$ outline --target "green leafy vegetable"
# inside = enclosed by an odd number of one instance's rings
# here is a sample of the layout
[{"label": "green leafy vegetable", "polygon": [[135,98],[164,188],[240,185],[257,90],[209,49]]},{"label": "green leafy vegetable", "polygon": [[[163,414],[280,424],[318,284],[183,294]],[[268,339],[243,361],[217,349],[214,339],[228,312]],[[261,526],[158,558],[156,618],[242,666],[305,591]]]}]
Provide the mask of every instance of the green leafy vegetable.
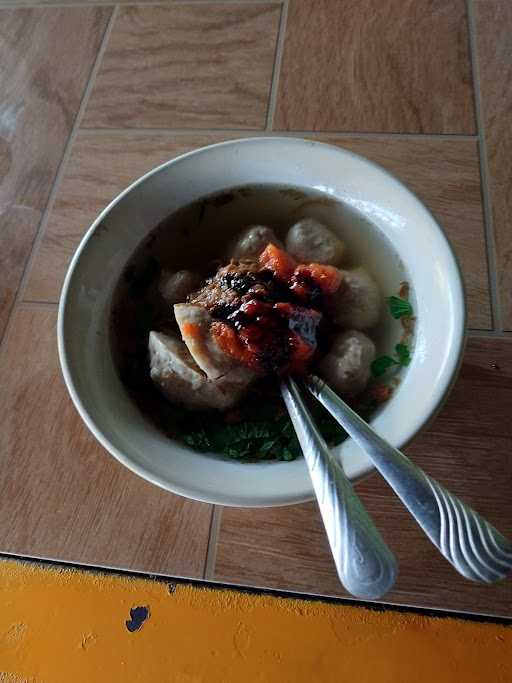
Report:
[{"label": "green leafy vegetable", "polygon": [[[271,459],[290,461],[301,456],[300,445],[279,394],[277,390],[263,399],[257,396],[250,397],[237,408],[239,421],[235,423],[228,423],[224,414],[210,412],[200,414],[183,409],[173,424],[175,435],[179,437],[189,446],[200,452],[213,451],[234,459],[245,461]],[[336,445],[346,437],[346,433],[319,403],[311,403],[310,409],[320,430],[328,444],[332,446]]]},{"label": "green leafy vegetable", "polygon": [[406,300],[396,296],[392,296],[388,298],[388,303],[391,314],[393,318],[398,319],[405,316],[412,316],[413,310],[411,304]]},{"label": "green leafy vegetable", "polygon": [[[385,355],[381,356],[374,360],[371,366],[371,370],[374,377],[381,377],[390,367],[397,366],[403,367],[409,365],[411,360],[411,355],[409,347],[401,342],[395,345],[395,351],[396,357]],[[396,296],[392,296],[388,298],[389,309],[393,318],[398,319],[405,316],[410,317],[413,313],[413,309],[409,301],[403,298]]]},{"label": "green leafy vegetable", "polygon": [[195,431],[183,434],[182,437],[186,444],[195,449],[201,452],[205,452],[211,450],[212,445],[204,429],[200,428]]},{"label": "green leafy vegetable", "polygon": [[397,366],[401,366],[401,367],[409,365],[411,360],[411,355],[409,347],[405,344],[399,343],[395,346],[396,358],[386,355],[378,357],[371,365],[371,370],[374,377],[381,377],[390,367]]},{"label": "green leafy vegetable", "polygon": [[410,364],[411,358],[410,350],[408,346],[402,343],[400,343],[395,346],[395,350],[397,355],[399,364],[402,366],[406,366]]},{"label": "green leafy vegetable", "polygon": [[379,377],[385,373],[387,369],[392,366],[397,364],[397,361],[388,355],[384,355],[374,360],[371,366],[371,370],[374,377]]}]

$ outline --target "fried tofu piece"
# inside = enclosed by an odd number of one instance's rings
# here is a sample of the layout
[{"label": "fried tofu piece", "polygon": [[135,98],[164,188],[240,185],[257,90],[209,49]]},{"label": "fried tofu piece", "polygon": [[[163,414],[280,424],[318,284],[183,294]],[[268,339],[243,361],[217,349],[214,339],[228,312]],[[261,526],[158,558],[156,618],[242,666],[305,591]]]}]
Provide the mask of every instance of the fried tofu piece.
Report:
[{"label": "fried tofu piece", "polygon": [[175,317],[179,327],[183,340],[196,363],[209,379],[214,380],[221,377],[231,370],[235,365],[232,359],[224,353],[218,346],[210,331],[212,320],[210,313],[202,306],[191,304],[175,304],[174,309]]},{"label": "fried tofu piece", "polygon": [[171,402],[196,409],[210,409],[225,410],[236,404],[241,398],[253,380],[251,373],[245,372],[245,368],[234,368],[217,380],[210,380],[195,362],[184,342],[175,337],[152,331],[149,336],[150,375],[153,381]]}]

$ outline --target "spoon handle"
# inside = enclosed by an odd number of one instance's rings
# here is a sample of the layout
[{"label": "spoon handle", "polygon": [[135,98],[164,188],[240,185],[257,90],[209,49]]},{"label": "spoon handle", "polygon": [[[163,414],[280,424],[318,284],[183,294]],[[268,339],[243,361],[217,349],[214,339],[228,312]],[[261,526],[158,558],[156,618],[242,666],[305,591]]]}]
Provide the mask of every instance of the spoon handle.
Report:
[{"label": "spoon handle", "polygon": [[471,580],[490,583],[503,579],[512,568],[512,544],[488,522],[415,465],[403,454],[383,439],[318,377],[311,376],[304,382],[307,389],[316,397],[362,449],[369,455],[377,469],[398,496],[432,542],[459,573]]},{"label": "spoon handle", "polygon": [[281,383],[281,392],[300,443],[313,485],[339,577],[345,588],[355,596],[366,599],[377,599],[393,587],[397,571],[395,558],[385,543],[353,489],[342,468],[333,457],[312,419],[294,380],[286,377]]}]

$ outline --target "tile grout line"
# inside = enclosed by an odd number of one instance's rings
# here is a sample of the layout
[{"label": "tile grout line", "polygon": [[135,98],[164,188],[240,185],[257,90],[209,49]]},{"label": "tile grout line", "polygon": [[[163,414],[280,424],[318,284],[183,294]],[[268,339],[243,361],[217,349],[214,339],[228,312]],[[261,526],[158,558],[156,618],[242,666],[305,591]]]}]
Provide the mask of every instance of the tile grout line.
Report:
[{"label": "tile grout line", "polygon": [[47,226],[66,167],[79,130],[80,123],[89,99],[112,29],[118,9],[118,5],[114,6],[106,27],[80,103],[61,161],[58,168],[36,236],[19,285],[17,294],[11,312],[23,300],[23,296],[26,289],[33,264],[46,231]]},{"label": "tile grout line", "polygon": [[[167,7],[177,5],[189,5],[193,6],[197,5],[216,4],[257,4],[272,4],[279,5],[282,0],[173,0],[171,5],[168,1],[163,0],[141,1],[134,0],[130,2],[123,2],[123,7],[127,7],[140,6],[145,7],[160,6]],[[17,2],[13,0],[10,2],[0,2],[0,10],[4,8],[10,9],[23,8],[27,9],[34,8],[65,8],[88,7],[102,7],[115,5],[115,0],[82,0],[78,2],[70,2],[55,0],[55,2]]]},{"label": "tile grout line", "polygon": [[129,127],[123,128],[104,128],[80,127],[80,133],[83,134],[107,135],[112,134],[128,134],[132,135],[137,134],[146,135],[161,134],[184,135],[224,134],[235,135],[241,135],[248,134],[253,135],[257,134],[262,135],[267,133],[260,128],[240,128],[236,129],[224,128],[149,128],[140,127],[134,128]]},{"label": "tile grout line", "polygon": [[503,323],[498,284],[496,249],[493,221],[489,176],[487,149],[485,122],[482,105],[482,98],[477,46],[477,34],[473,0],[466,0],[466,8],[468,20],[468,31],[472,72],[474,89],[476,124],[477,124],[481,195],[484,215],[484,222],[486,253],[488,272],[488,278],[493,327],[499,331],[503,330]]},{"label": "tile grout line", "polygon": [[[354,138],[369,139],[389,138],[393,139],[397,138],[417,140],[443,140],[478,141],[478,135],[466,134],[430,134],[412,133],[333,131],[315,131],[299,130],[295,131],[279,130],[272,130],[275,135],[286,137],[293,137],[297,136],[315,138],[350,139]],[[80,127],[80,134],[99,135],[120,134],[143,135],[163,134],[174,135],[216,135],[221,134],[257,137],[269,135],[269,128],[263,129],[192,128],[104,128]]]},{"label": "tile grout line", "polygon": [[280,77],[287,23],[288,9],[288,0],[283,0],[281,7],[280,19],[276,44],[275,55],[271,83],[268,105],[267,117],[265,131],[272,131],[277,101],[278,88]]},{"label": "tile grout line", "polygon": [[18,304],[18,308],[31,308],[54,309],[58,308],[58,302],[48,301],[21,300]]},{"label": "tile grout line", "polygon": [[206,580],[212,579],[215,573],[215,569],[217,552],[217,548],[220,531],[222,512],[222,506],[218,505],[213,505],[211,521],[206,555],[204,569],[203,578]]},{"label": "tile grout line", "polygon": [[487,330],[471,329],[467,329],[467,338],[478,338],[501,339],[512,339],[512,331]]}]

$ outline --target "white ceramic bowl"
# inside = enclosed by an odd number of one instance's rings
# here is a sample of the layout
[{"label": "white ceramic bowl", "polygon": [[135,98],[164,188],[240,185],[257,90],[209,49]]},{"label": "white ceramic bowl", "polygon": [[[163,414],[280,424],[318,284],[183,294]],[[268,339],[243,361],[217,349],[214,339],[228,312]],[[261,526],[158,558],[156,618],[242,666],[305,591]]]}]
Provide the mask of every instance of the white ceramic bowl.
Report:
[{"label": "white ceramic bowl", "polygon": [[[456,260],[444,233],[429,211],[401,182],[371,161],[339,148],[312,141],[272,137],[225,142],[188,153],[153,170],[126,189],[96,219],[79,246],[70,265],[63,288],[59,309],[58,338],[60,360],[67,388],[83,420],[102,445],[125,466],[151,482],[177,494],[222,505],[251,506],[276,506],[311,500],[313,493],[304,461],[244,464],[194,452],[168,439],[143,417],[120,383],[110,354],[108,328],[112,292],[125,264],[143,238],[163,219],[194,200],[231,187],[262,182],[316,188],[358,209],[390,240],[410,275],[415,293],[417,322],[413,360],[392,398],[372,422],[378,433],[399,448],[413,438],[438,409],[455,378],[464,345],[465,311],[462,281]],[[349,478],[357,479],[373,469],[368,457],[349,439],[337,449]]]}]

